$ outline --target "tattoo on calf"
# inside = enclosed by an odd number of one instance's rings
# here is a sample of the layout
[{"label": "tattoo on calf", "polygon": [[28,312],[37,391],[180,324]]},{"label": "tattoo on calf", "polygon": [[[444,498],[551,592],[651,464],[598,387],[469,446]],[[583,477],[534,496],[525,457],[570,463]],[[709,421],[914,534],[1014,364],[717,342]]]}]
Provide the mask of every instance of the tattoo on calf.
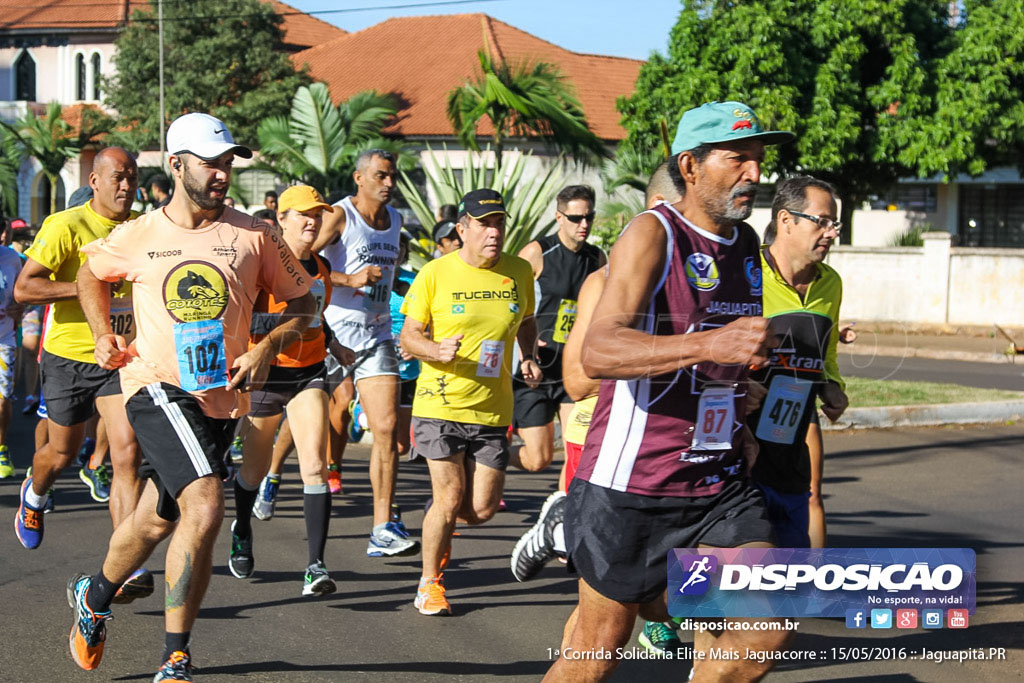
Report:
[{"label": "tattoo on calf", "polygon": [[165,606],[167,610],[173,610],[183,607],[185,604],[192,576],[192,564],[191,555],[186,552],[185,557],[184,567],[178,581],[172,586],[170,580],[166,580],[166,601]]}]

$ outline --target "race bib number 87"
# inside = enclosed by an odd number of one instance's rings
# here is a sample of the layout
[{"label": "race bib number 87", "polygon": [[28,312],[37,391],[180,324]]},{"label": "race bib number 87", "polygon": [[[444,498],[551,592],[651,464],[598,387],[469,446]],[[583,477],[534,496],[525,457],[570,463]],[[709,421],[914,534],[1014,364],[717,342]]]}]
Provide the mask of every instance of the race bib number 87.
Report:
[{"label": "race bib number 87", "polygon": [[732,387],[708,387],[702,391],[698,404],[697,418],[690,450],[699,451],[715,451],[732,449],[731,439],[735,417],[734,391]]}]

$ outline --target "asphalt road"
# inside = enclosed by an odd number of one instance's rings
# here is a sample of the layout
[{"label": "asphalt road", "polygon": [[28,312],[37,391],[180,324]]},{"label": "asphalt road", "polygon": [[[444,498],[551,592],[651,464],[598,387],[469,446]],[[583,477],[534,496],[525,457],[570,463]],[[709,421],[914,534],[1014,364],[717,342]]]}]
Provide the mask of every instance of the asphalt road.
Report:
[{"label": "asphalt road", "polygon": [[[556,479],[556,473],[510,474],[505,496],[509,509],[481,528],[461,529],[446,578],[455,617],[431,618],[419,615],[412,606],[419,569],[417,558],[383,559],[365,557],[370,501],[365,448],[355,448],[345,466],[345,494],[336,503],[326,560],[340,591],[319,600],[299,597],[305,546],[297,472],[291,460],[277,515],[269,522],[255,521],[257,574],[250,580],[233,579],[225,565],[229,542],[227,522],[217,542],[217,567],[192,640],[199,678],[203,682],[253,681],[446,680],[538,681],[549,666],[549,649],[558,646],[562,626],[575,601],[575,584],[560,565],[549,566],[536,581],[518,585],[508,570],[508,553]],[[967,631],[849,631],[839,620],[802,620],[794,648],[830,652],[832,648],[873,645],[951,650],[979,647],[1006,647],[1008,660],[938,664],[928,661],[841,662],[831,655],[817,662],[782,665],[768,680],[979,681],[1019,679],[1024,668],[1024,590],[1020,505],[1024,463],[1024,425],[827,434],[826,502],[833,546],[970,547],[978,552],[979,608]],[[68,472],[59,483],[57,510],[46,518],[46,537],[40,550],[21,549],[11,529],[20,479],[0,481],[0,513],[6,519],[0,558],[0,592],[5,620],[0,657],[0,682],[150,681],[163,649],[161,600],[158,596],[114,609],[103,665],[94,673],[78,671],[67,652],[67,636],[73,618],[65,600],[65,583],[76,571],[96,571],[111,529],[105,509],[88,499],[84,487]],[[424,468],[402,464],[399,499],[410,529],[419,530],[427,487]],[[623,661],[614,680],[685,680],[687,666],[680,661]],[[19,476],[29,459],[27,426],[18,421],[11,441]],[[148,564],[162,584],[163,545]]]},{"label": "asphalt road", "polygon": [[839,352],[840,371],[846,376],[874,379],[890,379],[906,381],[921,381],[956,384],[965,386],[1016,391],[1024,391],[1024,361],[1017,364],[968,362],[911,357],[906,359],[882,356],[856,355]]}]

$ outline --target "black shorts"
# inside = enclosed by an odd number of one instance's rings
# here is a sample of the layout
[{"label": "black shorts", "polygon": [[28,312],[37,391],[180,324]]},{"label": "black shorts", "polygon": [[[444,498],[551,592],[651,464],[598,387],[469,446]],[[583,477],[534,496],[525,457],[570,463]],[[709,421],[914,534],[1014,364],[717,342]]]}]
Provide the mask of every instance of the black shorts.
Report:
[{"label": "black shorts", "polygon": [[431,418],[413,417],[411,423],[412,439],[415,452],[428,459],[442,459],[461,453],[482,465],[503,471],[507,470],[510,454],[506,428],[456,422]]},{"label": "black shorts", "polygon": [[157,506],[158,516],[169,521],[176,521],[179,515],[176,498],[189,483],[205,476],[216,476],[223,479],[227,474],[224,456],[232,440],[237,420],[211,418],[204,414],[197,399],[178,387],[165,383],[148,385],[132,396],[126,404],[127,417],[134,430],[142,452],[142,465],[139,472],[142,477],[153,479],[160,496]]},{"label": "black shorts", "polygon": [[72,360],[50,353],[44,349],[41,356],[40,369],[40,381],[48,412],[48,419],[59,425],[67,427],[85,422],[95,413],[95,398],[121,394],[120,376],[118,370],[105,370],[96,364]]},{"label": "black shorts", "polygon": [[514,398],[514,422],[517,428],[526,428],[544,426],[551,423],[558,412],[561,405],[574,403],[566,392],[560,379],[542,383],[535,389],[528,386],[520,378],[513,378]]},{"label": "black shorts", "polygon": [[268,377],[261,390],[251,392],[249,417],[268,417],[283,413],[286,406],[293,398],[306,389],[319,389],[327,393],[327,377],[324,363],[320,362],[311,366],[299,368],[272,366]]},{"label": "black shorts", "polygon": [[400,381],[399,394],[399,403],[400,407],[404,407],[411,408],[415,395],[417,378],[412,379],[404,379]]},{"label": "black shorts", "polygon": [[603,596],[622,603],[648,603],[660,597],[667,589],[667,553],[674,548],[695,548],[700,544],[717,547],[730,548],[753,542],[773,542],[773,535],[762,493],[746,479],[728,482],[717,495],[702,497],[652,497],[623,492],[595,485],[576,477],[569,487],[565,513],[565,537],[570,569],[575,569],[588,584]]}]

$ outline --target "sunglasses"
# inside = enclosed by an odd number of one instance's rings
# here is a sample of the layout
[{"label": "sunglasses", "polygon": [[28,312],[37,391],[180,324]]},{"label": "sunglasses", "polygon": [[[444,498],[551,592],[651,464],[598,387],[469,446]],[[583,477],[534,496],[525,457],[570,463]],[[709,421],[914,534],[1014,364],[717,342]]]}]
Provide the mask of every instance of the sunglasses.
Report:
[{"label": "sunglasses", "polygon": [[592,211],[586,214],[572,215],[559,211],[566,219],[572,223],[577,224],[581,223],[585,219],[589,223],[593,223],[596,217],[596,212]]}]

